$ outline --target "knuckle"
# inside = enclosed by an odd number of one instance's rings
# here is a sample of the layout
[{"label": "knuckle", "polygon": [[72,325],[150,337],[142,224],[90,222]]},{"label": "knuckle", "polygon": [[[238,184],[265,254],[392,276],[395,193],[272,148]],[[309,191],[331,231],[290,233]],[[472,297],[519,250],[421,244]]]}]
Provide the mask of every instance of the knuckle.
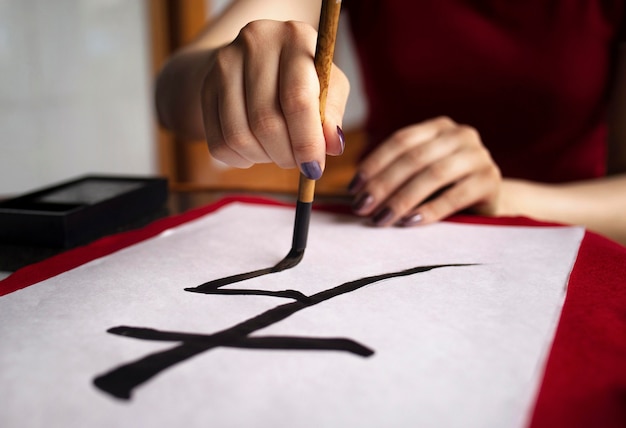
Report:
[{"label": "knuckle", "polygon": [[459,125],[456,130],[457,135],[464,139],[464,140],[472,143],[476,143],[480,144],[481,139],[479,133],[475,128],[468,125]]},{"label": "knuckle", "polygon": [[250,144],[251,140],[250,136],[247,132],[236,129],[230,130],[224,130],[223,135],[225,144],[223,144],[239,154],[245,147],[246,147]]},{"label": "knuckle", "polygon": [[293,20],[289,20],[285,22],[285,28],[287,32],[290,36],[297,36],[301,34],[302,30],[302,26],[300,22]]},{"label": "knuckle", "polygon": [[260,137],[269,137],[276,136],[281,130],[283,126],[283,121],[274,110],[268,110],[258,109],[250,114],[250,126],[253,133],[254,134]]},{"label": "knuckle", "polygon": [[311,100],[316,98],[317,95],[314,92],[309,86],[302,85],[294,87],[285,93],[280,95],[281,106],[286,117],[309,111],[311,108],[312,104]]},{"label": "knuckle", "polygon": [[294,155],[299,158],[308,158],[311,153],[316,153],[318,150],[318,146],[316,143],[309,141],[305,141],[297,144],[294,144],[293,149]]},{"label": "knuckle", "polygon": [[495,165],[491,157],[491,155],[488,149],[482,145],[478,145],[475,149],[480,157],[488,165]]},{"label": "knuckle", "polygon": [[258,20],[247,23],[240,31],[236,39],[236,42],[249,49],[254,49],[262,40],[267,27],[267,22],[262,20]]},{"label": "knuckle", "polygon": [[215,54],[214,64],[212,68],[219,78],[223,78],[227,76],[232,72],[232,68],[234,64],[237,53],[232,45],[230,45],[219,49]]},{"label": "knuckle", "polygon": [[434,181],[438,183],[445,181],[449,174],[449,165],[445,162],[439,162],[434,164],[429,167],[429,174]]},{"label": "knuckle", "polygon": [[424,159],[425,155],[423,146],[418,146],[412,148],[406,152],[403,156],[405,160],[409,162],[412,167],[418,168],[424,165]]},{"label": "knuckle", "polygon": [[410,150],[413,146],[412,139],[410,138],[411,132],[409,129],[405,128],[398,130],[393,133],[390,138],[390,142],[394,145],[398,147],[402,150]]},{"label": "knuckle", "polygon": [[434,123],[442,127],[451,127],[457,124],[449,117],[444,115],[434,118],[433,121]]},{"label": "knuckle", "polygon": [[286,31],[286,36],[292,39],[310,39],[315,36],[315,30],[309,25],[299,21],[289,20],[284,23],[284,27]]}]

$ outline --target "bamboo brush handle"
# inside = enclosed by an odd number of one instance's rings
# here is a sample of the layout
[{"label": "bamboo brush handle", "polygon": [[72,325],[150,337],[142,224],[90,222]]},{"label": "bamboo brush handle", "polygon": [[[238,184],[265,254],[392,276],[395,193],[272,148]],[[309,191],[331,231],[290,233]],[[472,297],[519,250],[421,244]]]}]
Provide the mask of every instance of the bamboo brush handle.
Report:
[{"label": "bamboo brush handle", "polygon": [[[323,124],[325,119],[325,108],[332,65],[341,5],[341,0],[323,0],[322,3],[315,56],[314,62],[320,85],[320,90],[319,103],[321,123]],[[299,182],[298,193],[298,201],[310,203],[314,201],[315,181],[308,178],[301,173]]]}]

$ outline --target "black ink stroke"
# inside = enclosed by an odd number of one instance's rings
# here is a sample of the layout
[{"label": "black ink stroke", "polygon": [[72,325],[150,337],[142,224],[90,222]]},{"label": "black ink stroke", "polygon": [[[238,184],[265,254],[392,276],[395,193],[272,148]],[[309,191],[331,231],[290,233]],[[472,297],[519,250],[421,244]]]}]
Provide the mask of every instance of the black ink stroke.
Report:
[{"label": "black ink stroke", "polygon": [[[289,269],[299,264],[303,257],[306,247],[309,226],[312,208],[312,201],[307,202],[300,200],[301,195],[298,195],[298,200],[296,204],[296,212],[293,231],[292,246],[287,255],[275,265],[271,267],[234,275],[209,282],[203,285],[211,284],[216,287],[220,287],[226,285]],[[294,298],[291,296],[284,296],[276,295],[276,297],[285,297]],[[266,292],[262,295],[273,295]],[[255,294],[262,294],[260,292]]]},{"label": "black ink stroke", "polygon": [[342,338],[323,338],[276,336],[249,337],[252,333],[281,321],[301,310],[359,289],[368,285],[388,279],[412,275],[440,268],[470,266],[474,264],[444,264],[440,265],[421,266],[400,271],[372,276],[354,280],[309,296],[293,290],[287,290],[280,292],[268,292],[264,290],[225,290],[218,287],[237,281],[227,282],[211,281],[194,288],[186,289],[188,291],[206,294],[269,295],[293,299],[295,301],[278,306],[224,330],[209,335],[161,331],[145,328],[121,326],[109,329],[109,333],[143,340],[181,342],[176,347],[154,353],[133,362],[122,365],[94,379],[95,386],[117,398],[130,400],[133,389],[150,379],[164,370],[208,350],[220,347],[259,349],[324,350],[342,351],[365,357],[372,355],[374,351],[350,339]]},{"label": "black ink stroke", "polygon": [[[292,248],[285,258],[280,261],[274,266],[240,274],[238,274],[210,281],[195,288],[187,288],[186,291],[194,291],[203,292],[196,290],[201,288],[208,289],[214,289],[227,285],[262,276],[268,274],[280,272],[291,268],[298,264],[302,260],[304,253],[303,249],[300,250]],[[278,297],[288,297],[286,296],[275,296]],[[205,293],[208,294],[215,294],[213,293]]]}]

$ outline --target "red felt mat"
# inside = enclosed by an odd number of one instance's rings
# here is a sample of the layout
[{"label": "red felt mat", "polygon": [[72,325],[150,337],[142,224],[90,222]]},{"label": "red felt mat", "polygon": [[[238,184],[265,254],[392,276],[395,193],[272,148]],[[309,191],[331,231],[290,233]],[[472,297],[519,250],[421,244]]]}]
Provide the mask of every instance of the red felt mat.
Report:
[{"label": "red felt mat", "polygon": [[[593,233],[586,232],[570,280],[567,296],[531,421],[531,427],[626,427],[626,248]],[[86,246],[74,249],[19,270],[0,282],[0,296],[4,295],[57,275],[87,262],[157,235],[163,231],[208,214],[234,201],[259,204],[286,205],[272,200],[249,197],[232,197],[204,207],[157,221],[141,229],[105,237]],[[451,220],[458,222],[503,225],[542,226],[546,224],[523,218],[493,218],[458,216]]]}]

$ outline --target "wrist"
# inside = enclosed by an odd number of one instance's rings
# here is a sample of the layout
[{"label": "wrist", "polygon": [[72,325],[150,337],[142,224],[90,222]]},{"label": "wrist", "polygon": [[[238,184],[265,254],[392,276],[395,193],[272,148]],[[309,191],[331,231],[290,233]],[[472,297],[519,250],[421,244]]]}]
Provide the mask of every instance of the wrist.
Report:
[{"label": "wrist", "polygon": [[532,194],[537,192],[538,188],[533,190],[533,184],[523,180],[505,178],[502,180],[501,187],[495,214],[497,216],[528,216],[533,211],[531,207],[533,202]]}]

